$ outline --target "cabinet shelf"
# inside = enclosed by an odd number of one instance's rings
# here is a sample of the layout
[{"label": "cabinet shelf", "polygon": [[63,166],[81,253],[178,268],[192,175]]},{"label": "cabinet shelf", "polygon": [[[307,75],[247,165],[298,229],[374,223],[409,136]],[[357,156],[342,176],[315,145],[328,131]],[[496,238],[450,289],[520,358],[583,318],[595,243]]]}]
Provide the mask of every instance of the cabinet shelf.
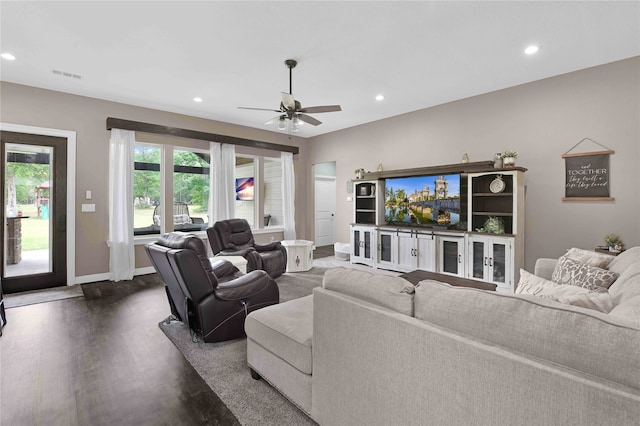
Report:
[{"label": "cabinet shelf", "polygon": [[356,212],[371,212],[375,213],[377,211],[374,209],[356,209]]},{"label": "cabinet shelf", "polygon": [[478,193],[473,193],[472,196],[476,197],[512,197],[514,193],[508,192],[496,193],[476,192]]}]

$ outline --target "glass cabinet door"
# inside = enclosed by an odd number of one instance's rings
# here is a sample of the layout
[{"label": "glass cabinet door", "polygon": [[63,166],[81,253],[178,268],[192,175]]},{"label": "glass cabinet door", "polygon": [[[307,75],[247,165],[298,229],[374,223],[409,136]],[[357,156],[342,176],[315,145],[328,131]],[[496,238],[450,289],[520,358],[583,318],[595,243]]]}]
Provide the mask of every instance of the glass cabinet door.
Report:
[{"label": "glass cabinet door", "polygon": [[472,248],[472,278],[485,279],[485,267],[487,264],[487,256],[485,252],[485,243],[482,241],[473,241],[471,248]]},{"label": "glass cabinet door", "polygon": [[371,259],[371,238],[372,232],[370,231],[363,231],[364,245],[364,257],[367,259]]},{"label": "glass cabinet door", "polygon": [[353,242],[354,240],[353,249],[353,255],[356,257],[360,257],[360,253],[361,235],[360,236],[361,231],[354,228],[353,233]]},{"label": "glass cabinet door", "polygon": [[380,251],[379,260],[383,262],[392,262],[392,244],[393,236],[394,235],[380,232],[379,234],[380,242],[379,240],[380,247]]},{"label": "glass cabinet door", "polygon": [[462,267],[463,263],[462,255],[463,239],[454,239],[442,238],[440,241],[440,272],[456,275],[462,275],[463,271]]},{"label": "glass cabinet door", "polygon": [[500,283],[505,283],[507,267],[507,248],[505,244],[499,243],[492,243],[492,253],[491,260],[492,264],[490,266],[492,269],[492,281]]}]

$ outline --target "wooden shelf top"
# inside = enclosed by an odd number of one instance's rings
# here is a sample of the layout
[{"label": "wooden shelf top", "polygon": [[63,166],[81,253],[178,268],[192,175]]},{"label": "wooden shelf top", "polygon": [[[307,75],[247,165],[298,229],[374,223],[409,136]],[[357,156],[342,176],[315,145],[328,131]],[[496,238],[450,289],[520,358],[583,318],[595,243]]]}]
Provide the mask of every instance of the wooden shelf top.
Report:
[{"label": "wooden shelf top", "polygon": [[527,171],[527,169],[522,167],[517,167],[497,169],[493,167],[493,161],[479,161],[481,162],[458,163],[453,164],[424,167],[419,168],[401,169],[379,172],[370,172],[364,173],[364,180],[370,180],[399,177],[407,177],[423,175],[432,175],[457,173],[466,174],[470,173],[493,172],[497,173],[511,171]]}]

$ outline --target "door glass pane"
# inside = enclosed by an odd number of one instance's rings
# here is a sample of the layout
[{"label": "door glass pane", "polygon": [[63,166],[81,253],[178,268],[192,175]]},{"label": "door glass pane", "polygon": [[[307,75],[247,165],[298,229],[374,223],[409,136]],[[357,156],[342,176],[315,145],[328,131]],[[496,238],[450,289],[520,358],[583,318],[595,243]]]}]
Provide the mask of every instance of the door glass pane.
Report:
[{"label": "door glass pane", "polygon": [[383,261],[391,262],[391,244],[392,236],[385,234],[380,234],[380,260]]},{"label": "door glass pane", "polygon": [[367,260],[371,258],[371,233],[372,232],[368,231],[364,233],[364,256]]},{"label": "door glass pane", "polygon": [[458,274],[458,243],[454,241],[443,241],[443,271],[449,273]]},{"label": "door glass pane", "polygon": [[493,244],[493,281],[503,283],[505,282],[506,268],[506,246],[503,244]]},{"label": "door glass pane", "polygon": [[473,242],[473,278],[484,278],[484,267],[485,259],[484,252],[484,242]]},{"label": "door glass pane", "polygon": [[52,177],[53,147],[15,144],[7,144],[5,162],[5,186],[4,190],[5,204],[5,277],[11,277],[52,272],[51,238],[52,232],[50,216],[54,207],[51,195],[53,186]]},{"label": "door glass pane", "polygon": [[255,199],[256,191],[254,191],[255,174],[254,159],[249,157],[242,157],[238,156],[236,159],[235,176],[236,180],[235,185],[236,196],[235,207],[235,217],[246,219],[253,229],[255,226]]},{"label": "door glass pane", "polygon": [[353,254],[356,258],[360,256],[360,242],[361,240],[360,235],[360,231],[358,230],[354,230],[353,233],[354,244],[353,251],[354,249]]}]

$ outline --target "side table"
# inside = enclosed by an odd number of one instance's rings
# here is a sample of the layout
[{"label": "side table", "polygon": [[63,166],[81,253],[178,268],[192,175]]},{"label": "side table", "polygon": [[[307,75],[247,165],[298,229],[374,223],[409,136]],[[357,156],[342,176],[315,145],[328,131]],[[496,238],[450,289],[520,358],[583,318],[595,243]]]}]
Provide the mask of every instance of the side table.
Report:
[{"label": "side table", "polygon": [[293,272],[308,271],[313,266],[313,248],[314,244],[312,241],[302,240],[284,240],[280,242],[285,248],[287,252],[287,265],[286,272]]}]

